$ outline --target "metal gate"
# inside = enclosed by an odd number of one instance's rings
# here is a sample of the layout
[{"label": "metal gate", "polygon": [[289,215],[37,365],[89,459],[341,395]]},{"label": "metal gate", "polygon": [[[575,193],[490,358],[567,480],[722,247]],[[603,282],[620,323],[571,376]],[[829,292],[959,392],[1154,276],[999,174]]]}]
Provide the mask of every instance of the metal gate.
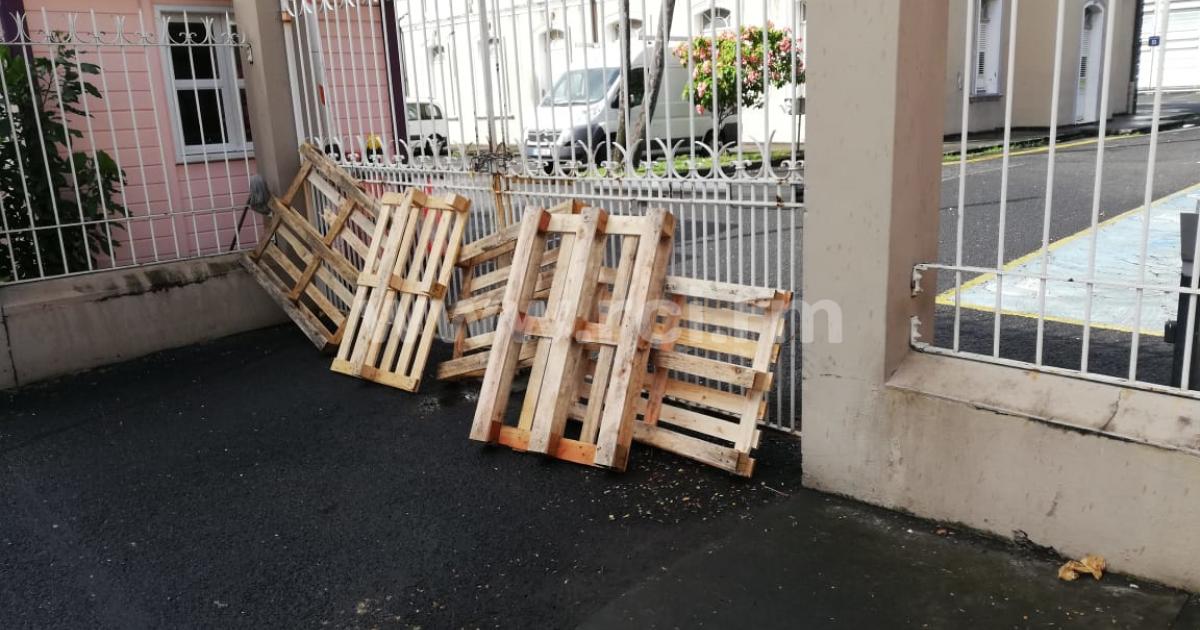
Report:
[{"label": "metal gate", "polygon": [[[283,2],[297,137],[321,147],[359,178],[381,190],[413,185],[467,195],[473,202],[468,242],[518,220],[526,207],[548,207],[571,197],[619,214],[640,214],[650,207],[667,207],[678,218],[671,274],[792,290],[799,299],[803,176],[803,4],[789,0],[565,0],[500,2],[496,0]],[[798,432],[801,310],[796,307],[790,315],[768,422],[774,427]]]}]

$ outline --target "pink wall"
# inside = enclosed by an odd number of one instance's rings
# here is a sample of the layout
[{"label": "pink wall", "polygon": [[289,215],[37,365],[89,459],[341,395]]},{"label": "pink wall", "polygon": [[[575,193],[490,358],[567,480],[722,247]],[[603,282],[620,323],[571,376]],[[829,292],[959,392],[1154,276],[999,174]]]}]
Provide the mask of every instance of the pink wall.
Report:
[{"label": "pink wall", "polygon": [[[247,198],[249,176],[256,172],[253,160],[241,156],[210,157],[208,163],[182,163],[177,159],[172,117],[161,46],[91,44],[93,30],[101,31],[106,42],[114,42],[118,18],[124,17],[128,41],[137,41],[140,14],[145,30],[157,30],[156,9],[170,9],[173,5],[134,0],[107,0],[95,12],[95,28],[89,7],[78,0],[26,0],[25,6],[35,41],[41,38],[40,29],[68,30],[70,12],[76,12],[75,26],[83,43],[75,44],[78,61],[100,65],[103,75],[92,75],[89,80],[103,93],[103,99],[87,98],[90,121],[73,116],[69,125],[84,132],[85,138],[72,142],[74,151],[100,149],[117,159],[128,180],[116,200],[128,209],[128,218],[117,221],[126,231],[114,230],[114,237],[122,243],[113,251],[117,264],[142,263],[225,251],[232,240],[238,215]],[[260,226],[257,215],[251,214],[239,236],[244,247],[256,241]],[[227,3],[204,0],[189,0],[184,6],[230,8]],[[96,251],[98,267],[111,264],[106,255]],[[49,47],[38,46],[34,53],[46,56]]]},{"label": "pink wall", "polygon": [[[313,32],[319,35],[324,76],[323,90],[326,116],[321,125],[332,124],[334,133],[325,132],[340,139],[343,149],[348,152],[363,152],[368,134],[377,134],[390,147],[394,147],[387,74],[388,68],[379,6],[360,6],[327,13],[321,11]],[[305,96],[311,100],[317,97],[311,93]],[[311,78],[306,84],[313,85]]]}]

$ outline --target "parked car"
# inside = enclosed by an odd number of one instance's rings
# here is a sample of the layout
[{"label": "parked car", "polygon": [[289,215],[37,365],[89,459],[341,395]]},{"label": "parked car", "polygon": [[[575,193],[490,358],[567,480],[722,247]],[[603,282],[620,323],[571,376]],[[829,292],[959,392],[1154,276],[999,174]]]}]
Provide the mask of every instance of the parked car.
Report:
[{"label": "parked car", "polygon": [[441,105],[430,101],[408,101],[406,105],[406,124],[409,147],[413,154],[437,155],[444,155],[448,153],[448,146],[449,126]]},{"label": "parked car", "polygon": [[[601,59],[587,59],[565,69],[525,122],[525,156],[548,161],[577,159],[586,162],[589,151],[596,162],[608,159],[608,143],[616,139],[621,117],[621,71],[617,62],[603,63]],[[668,55],[657,103],[648,131],[651,154],[662,154],[665,142],[677,149],[697,141],[712,145],[714,123],[712,115],[696,114],[683,89],[689,80],[688,69],[673,55]],[[631,132],[642,116],[647,82],[651,79],[644,66],[644,52],[634,56],[629,74],[630,112],[628,124]],[[732,141],[736,135],[734,121],[728,121],[718,136],[724,142]]]}]

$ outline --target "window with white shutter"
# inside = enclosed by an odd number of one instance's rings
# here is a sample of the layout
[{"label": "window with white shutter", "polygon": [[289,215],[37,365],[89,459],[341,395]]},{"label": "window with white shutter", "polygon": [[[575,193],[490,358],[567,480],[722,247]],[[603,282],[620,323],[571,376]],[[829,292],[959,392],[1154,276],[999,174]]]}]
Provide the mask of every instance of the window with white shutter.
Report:
[{"label": "window with white shutter", "polygon": [[1001,27],[1003,22],[1003,0],[977,0],[977,15],[976,48],[973,87],[973,93],[977,95],[993,95],[1000,93],[1000,63],[1003,40]]}]

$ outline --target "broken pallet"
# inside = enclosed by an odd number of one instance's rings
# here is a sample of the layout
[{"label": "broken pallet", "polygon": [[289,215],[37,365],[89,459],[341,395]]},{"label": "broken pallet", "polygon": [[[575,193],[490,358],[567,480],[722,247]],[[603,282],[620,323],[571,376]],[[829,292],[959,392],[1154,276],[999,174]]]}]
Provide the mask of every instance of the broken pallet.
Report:
[{"label": "broken pallet", "polygon": [[[528,450],[587,465],[623,470],[627,464],[638,400],[645,380],[655,305],[661,293],[673,240],[674,217],[663,209],[652,210],[644,217],[610,216],[600,209],[586,208],[579,214],[555,214],[542,210],[529,210],[521,223],[471,433],[472,440],[504,444],[518,450]],[[613,303],[606,309],[611,315],[598,322],[595,302],[604,251],[610,237],[615,238],[621,262],[613,277]],[[516,424],[507,423],[506,410],[527,337],[536,339],[531,375]],[[547,249],[548,236],[561,237],[543,317],[530,314]],[[600,379],[584,344],[601,347],[595,361],[607,365]]]},{"label": "broken pallet", "polygon": [[[283,197],[269,200],[272,216],[259,245],[242,259],[243,264],[270,296],[321,351],[332,351],[340,342],[353,295],[352,289],[359,272],[358,262],[367,252],[365,241],[373,230],[378,208],[376,200],[359,189],[358,183],[318,150],[308,144],[301,146],[302,166]],[[296,206],[297,197],[302,191],[307,199],[307,207],[321,213],[327,228],[323,235]]]},{"label": "broken pallet", "polygon": [[435,197],[411,188],[402,193],[385,193],[381,208],[348,316],[345,334],[331,370],[409,391],[416,391],[419,387],[444,304],[445,293],[453,275],[468,217],[469,200],[457,195]]}]

